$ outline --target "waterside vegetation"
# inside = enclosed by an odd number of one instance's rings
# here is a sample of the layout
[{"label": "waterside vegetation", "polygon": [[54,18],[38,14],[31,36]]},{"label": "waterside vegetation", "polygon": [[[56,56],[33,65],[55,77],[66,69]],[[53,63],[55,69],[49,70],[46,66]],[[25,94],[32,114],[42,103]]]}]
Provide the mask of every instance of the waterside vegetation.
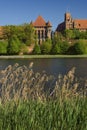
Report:
[{"label": "waterside vegetation", "polygon": [[43,55],[47,54],[52,55],[70,55],[87,54],[87,32],[81,32],[77,30],[64,30],[64,31],[60,33],[56,33],[56,32],[52,34],[52,39],[48,39],[47,37],[46,41],[43,40],[41,44],[38,44],[38,37],[35,33],[35,30],[32,24],[24,24],[22,25],[17,26],[13,25],[5,26],[3,27],[3,31],[2,36],[0,33],[0,55],[25,55],[23,54],[31,55],[29,54],[38,55]]},{"label": "waterside vegetation", "polygon": [[79,79],[75,77],[75,68],[73,68],[65,75],[61,75],[60,73],[57,78],[52,75],[47,75],[47,73],[43,71],[42,73],[34,72],[32,68],[34,62],[30,62],[29,67],[23,66],[25,65],[21,66],[20,65],[16,63],[16,64],[12,66],[10,65],[5,69],[0,71],[0,123],[0,129],[3,130],[55,130],[87,130],[87,80],[85,79]]}]

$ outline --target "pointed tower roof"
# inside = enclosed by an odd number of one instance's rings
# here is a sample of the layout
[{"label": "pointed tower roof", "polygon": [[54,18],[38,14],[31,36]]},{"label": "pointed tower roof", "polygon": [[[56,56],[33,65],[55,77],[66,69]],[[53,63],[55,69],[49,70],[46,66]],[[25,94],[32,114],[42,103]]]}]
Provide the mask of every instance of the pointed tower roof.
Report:
[{"label": "pointed tower roof", "polygon": [[51,25],[50,21],[48,21],[47,24],[48,27],[52,27],[52,23]]},{"label": "pointed tower roof", "polygon": [[42,26],[46,26],[46,21],[41,17],[43,16],[38,16],[38,17],[34,23],[33,21],[33,26],[35,27]]}]

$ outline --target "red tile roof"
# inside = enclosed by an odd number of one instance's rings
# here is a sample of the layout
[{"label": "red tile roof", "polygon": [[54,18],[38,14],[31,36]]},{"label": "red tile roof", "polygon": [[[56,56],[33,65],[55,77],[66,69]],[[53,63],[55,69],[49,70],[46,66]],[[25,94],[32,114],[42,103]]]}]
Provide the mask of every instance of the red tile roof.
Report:
[{"label": "red tile roof", "polygon": [[46,26],[46,22],[45,21],[42,17],[43,16],[38,16],[38,17],[34,23],[33,21],[33,26],[37,27],[40,26]]},{"label": "red tile roof", "polygon": [[79,20],[81,19],[76,19],[74,20],[75,28],[80,29],[87,29],[87,20],[81,20],[83,19]]},{"label": "red tile roof", "polygon": [[43,27],[48,26],[52,26],[50,22],[46,23],[46,21],[41,17],[43,16],[38,16],[38,17],[34,23],[33,21],[33,26],[36,27],[41,27],[39,26]]}]

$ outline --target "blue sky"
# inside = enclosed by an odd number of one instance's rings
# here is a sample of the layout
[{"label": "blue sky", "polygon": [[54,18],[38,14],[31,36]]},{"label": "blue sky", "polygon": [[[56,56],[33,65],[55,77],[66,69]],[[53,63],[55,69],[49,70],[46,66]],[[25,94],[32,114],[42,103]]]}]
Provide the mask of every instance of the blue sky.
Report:
[{"label": "blue sky", "polygon": [[17,25],[25,23],[29,23],[32,19],[34,22],[38,15],[41,15],[47,22],[49,19],[53,26],[53,30],[55,30],[58,24],[64,20],[64,14],[65,12],[69,12],[71,13],[73,18],[80,18],[87,19],[87,0],[0,0],[0,26],[5,25]]}]

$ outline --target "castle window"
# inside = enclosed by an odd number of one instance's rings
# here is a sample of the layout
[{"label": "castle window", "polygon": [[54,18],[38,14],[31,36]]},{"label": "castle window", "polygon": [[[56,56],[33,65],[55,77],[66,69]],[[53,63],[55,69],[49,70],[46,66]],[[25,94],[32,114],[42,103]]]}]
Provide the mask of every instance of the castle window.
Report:
[{"label": "castle window", "polygon": [[82,24],[79,24],[79,28],[81,25]]},{"label": "castle window", "polygon": [[67,19],[68,23],[70,20],[71,19]]}]

